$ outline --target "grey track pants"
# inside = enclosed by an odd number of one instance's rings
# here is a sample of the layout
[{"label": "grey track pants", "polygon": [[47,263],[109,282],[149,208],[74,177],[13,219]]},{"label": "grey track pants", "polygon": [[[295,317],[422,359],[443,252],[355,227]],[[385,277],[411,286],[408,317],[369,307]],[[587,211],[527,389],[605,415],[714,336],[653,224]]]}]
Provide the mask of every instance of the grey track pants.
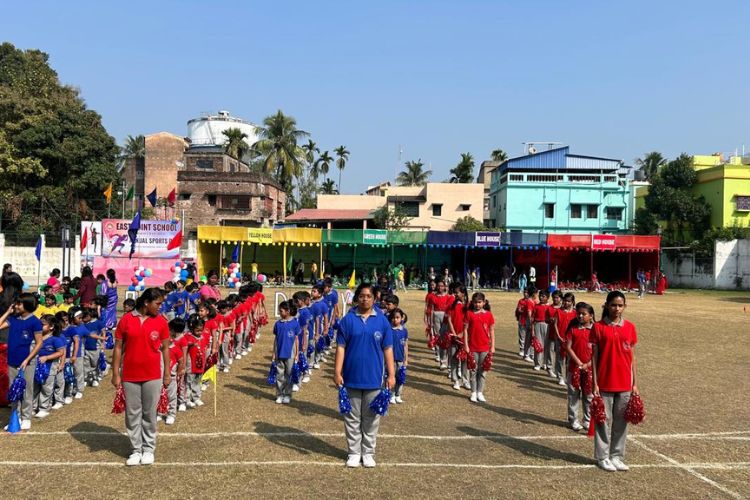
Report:
[{"label": "grey track pants", "polygon": [[34,379],[34,406],[40,410],[48,410],[51,408],[56,376],[59,363],[56,359],[49,363],[50,369],[49,375],[44,384],[40,384]]},{"label": "grey track pants", "polygon": [[483,393],[486,377],[485,371],[483,369],[483,363],[488,353],[486,352],[473,352],[468,354],[474,357],[477,365],[476,370],[470,371],[471,392]]},{"label": "grey track pants", "polygon": [[127,433],[131,443],[132,451],[140,453],[154,452],[156,443],[157,421],[157,408],[162,382],[161,378],[144,382],[123,382],[126,404],[125,418]]},{"label": "grey track pants", "polygon": [[286,358],[284,359],[277,359],[277,363],[276,392],[277,396],[286,396],[291,397],[292,389],[291,377],[294,360],[290,358]]},{"label": "grey track pants", "polygon": [[380,416],[373,412],[368,406],[379,393],[381,389],[364,390],[347,388],[347,392],[352,406],[352,411],[344,416],[345,431],[349,455],[356,455],[375,454],[376,441],[379,425]]},{"label": "grey track pants", "polygon": [[[24,378],[26,382],[26,385],[22,401],[11,404],[11,408],[15,408],[18,412],[18,415],[21,420],[30,420],[32,415],[34,392],[34,382],[35,360],[32,360],[24,371]],[[20,370],[16,367],[8,366],[8,376],[9,384],[12,384]]]},{"label": "grey track pants", "polygon": [[607,421],[603,424],[596,425],[595,440],[595,459],[600,460],[615,457],[623,458],[624,454],[627,436],[627,423],[624,417],[624,412],[630,399],[631,392],[601,392],[607,416]]}]

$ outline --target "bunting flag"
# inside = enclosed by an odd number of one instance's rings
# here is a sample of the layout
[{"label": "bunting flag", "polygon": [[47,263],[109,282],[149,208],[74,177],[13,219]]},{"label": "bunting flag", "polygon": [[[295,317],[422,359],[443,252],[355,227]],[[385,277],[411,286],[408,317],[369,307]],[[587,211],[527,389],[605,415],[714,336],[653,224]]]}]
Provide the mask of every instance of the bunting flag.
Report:
[{"label": "bunting flag", "polygon": [[128,235],[130,239],[131,244],[129,256],[130,260],[135,251],[137,236],[138,232],[140,228],[141,218],[141,213],[139,209],[136,213],[132,221],[128,230]]},{"label": "bunting flag", "polygon": [[174,236],[167,246],[167,250],[171,250],[176,248],[180,248],[182,245],[182,231],[180,231]]},{"label": "bunting flag", "polygon": [[231,262],[234,263],[238,263],[239,261],[240,243],[238,242],[233,250],[231,257]]},{"label": "bunting flag", "polygon": [[83,252],[86,247],[88,243],[88,228],[86,227],[85,226],[84,230],[80,243],[80,252],[83,253]]},{"label": "bunting flag", "polygon": [[131,186],[128,191],[126,196],[125,201],[129,201],[133,199],[134,195],[134,186]]},{"label": "bunting flag", "polygon": [[353,270],[349,281],[348,283],[348,287],[349,289],[353,289],[356,288],[356,280],[355,276],[356,272],[357,271]]},{"label": "bunting flag", "polygon": [[40,235],[36,246],[35,253],[36,259],[39,263],[41,260],[42,244],[43,244],[41,235]]},{"label": "bunting flag", "polygon": [[170,207],[174,207],[176,200],[176,188],[173,188],[169,194],[167,198],[168,203]]},{"label": "bunting flag", "polygon": [[154,190],[149,194],[146,197],[152,206],[152,207],[156,207],[157,201],[157,191],[155,187]]},{"label": "bunting flag", "polygon": [[201,382],[211,382],[215,384],[216,384],[217,376],[217,367],[218,366],[214,365],[205,372],[201,378]]},{"label": "bunting flag", "polygon": [[111,182],[102,194],[105,196],[106,202],[108,205],[111,204],[112,194],[113,185]]}]

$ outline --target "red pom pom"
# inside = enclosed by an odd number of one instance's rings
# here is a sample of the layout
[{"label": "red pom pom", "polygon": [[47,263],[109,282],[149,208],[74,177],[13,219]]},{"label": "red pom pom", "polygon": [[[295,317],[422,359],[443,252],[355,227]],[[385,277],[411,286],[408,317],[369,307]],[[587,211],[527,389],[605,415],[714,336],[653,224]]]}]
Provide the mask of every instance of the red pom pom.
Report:
[{"label": "red pom pom", "polygon": [[592,400],[590,408],[591,420],[588,435],[593,437],[595,430],[595,426],[606,422],[606,412],[603,400],[601,396],[595,396]]},{"label": "red pom pom", "polygon": [[205,369],[207,370],[209,369],[218,363],[218,352],[212,354],[207,357],[205,365]]},{"label": "red pom pom", "polygon": [[168,414],[169,406],[169,399],[166,387],[162,386],[159,400],[157,406],[157,414],[164,415]]},{"label": "red pom pom", "polygon": [[438,337],[434,335],[430,335],[427,344],[428,349],[434,349],[436,346],[438,341]]},{"label": "red pom pom", "polygon": [[473,353],[469,353],[467,357],[467,368],[472,371],[476,370],[477,368],[477,363],[475,358],[473,355]]},{"label": "red pom pom", "polygon": [[439,337],[438,342],[439,347],[446,350],[449,349],[452,343],[451,336],[447,334],[444,334]]},{"label": "red pom pom", "polygon": [[111,414],[122,414],[125,410],[125,395],[124,390],[121,384],[117,386],[117,387],[112,409]]},{"label": "red pom pom", "polygon": [[534,336],[532,336],[532,340],[531,340],[533,348],[536,353],[542,353],[544,350],[544,348],[540,341]]},{"label": "red pom pom", "polygon": [[631,397],[626,407],[624,414],[624,418],[628,423],[636,425],[642,423],[645,417],[645,412],[643,402],[639,395],[635,394],[631,394]]},{"label": "red pom pom", "polygon": [[581,387],[581,370],[577,368],[573,368],[571,371],[571,385],[577,392]]},{"label": "red pom pom", "polygon": [[493,355],[492,353],[488,353],[485,358],[482,364],[482,368],[484,372],[486,372],[490,371],[492,367]]},{"label": "red pom pom", "polygon": [[468,353],[462,348],[462,349],[457,350],[455,357],[457,361],[461,362],[462,361],[466,361],[468,357]]},{"label": "red pom pom", "polygon": [[586,395],[593,394],[593,372],[590,368],[589,370],[584,370],[582,374],[581,382],[581,386],[582,392]]}]

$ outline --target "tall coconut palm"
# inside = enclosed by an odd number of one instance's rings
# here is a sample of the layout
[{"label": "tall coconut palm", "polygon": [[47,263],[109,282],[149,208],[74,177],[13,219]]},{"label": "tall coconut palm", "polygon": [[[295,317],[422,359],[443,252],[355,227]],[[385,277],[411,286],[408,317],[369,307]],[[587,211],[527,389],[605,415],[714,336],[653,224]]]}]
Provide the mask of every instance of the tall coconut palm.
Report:
[{"label": "tall coconut palm", "polygon": [[276,180],[280,183],[285,191],[289,191],[291,179],[298,175],[305,160],[305,151],[298,145],[298,141],[310,135],[309,133],[296,129],[296,121],[293,117],[284,115],[279,109],[276,114],[266,117],[263,122],[263,126],[258,128],[258,140],[251,148],[252,152],[261,157],[264,171],[273,175]]},{"label": "tall coconut palm", "polygon": [[407,161],[405,164],[406,170],[399,173],[396,179],[399,186],[417,186],[424,185],[432,174],[432,170],[423,170],[424,163],[420,159],[416,161]]},{"label": "tall coconut palm", "polygon": [[334,162],[334,158],[330,156],[329,151],[325,151],[319,154],[319,156],[312,166],[311,172],[316,180],[319,175],[327,175],[330,169],[330,165]]},{"label": "tall coconut palm", "polygon": [[145,158],[146,151],[145,136],[141,134],[136,136],[128,135],[125,141],[125,145],[121,149],[121,156],[124,158],[130,158],[134,159]]},{"label": "tall coconut palm", "polygon": [[471,183],[474,179],[473,173],[475,165],[473,157],[470,153],[462,153],[460,162],[453,169],[449,170],[452,175],[450,182],[455,183]]},{"label": "tall coconut palm", "polygon": [[494,162],[498,162],[502,163],[508,159],[508,155],[507,154],[504,150],[500,149],[496,149],[491,152],[491,160]]},{"label": "tall coconut palm", "polygon": [[658,152],[654,151],[649,153],[648,153],[642,158],[636,159],[636,164],[643,172],[646,179],[650,181],[654,178],[660,168],[667,164],[667,160]]},{"label": "tall coconut palm", "polygon": [[250,147],[245,140],[248,136],[238,128],[230,128],[223,131],[222,132],[226,139],[224,147],[226,154],[241,161],[249,151]]},{"label": "tall coconut palm", "polygon": [[312,167],[315,162],[315,153],[320,154],[320,150],[317,145],[312,139],[308,139],[307,143],[301,146],[305,153],[305,158],[308,164],[308,168],[312,169]]},{"label": "tall coconut palm", "polygon": [[320,189],[320,193],[325,194],[338,194],[338,190],[336,189],[334,181],[329,178],[327,178],[321,185]]},{"label": "tall coconut palm", "polygon": [[339,170],[339,176],[338,189],[339,194],[341,191],[341,176],[344,169],[348,160],[350,152],[343,145],[334,149],[334,152],[337,157],[336,161],[336,165]]}]

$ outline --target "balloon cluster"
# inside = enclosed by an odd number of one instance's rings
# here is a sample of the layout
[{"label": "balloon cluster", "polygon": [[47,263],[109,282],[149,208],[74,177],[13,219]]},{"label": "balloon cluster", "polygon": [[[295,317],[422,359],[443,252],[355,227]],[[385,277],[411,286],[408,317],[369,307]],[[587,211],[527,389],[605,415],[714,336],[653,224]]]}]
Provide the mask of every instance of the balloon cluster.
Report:
[{"label": "balloon cluster", "polygon": [[173,266],[170,267],[170,272],[174,273],[172,281],[176,282],[180,280],[186,280],[188,276],[187,264],[181,261],[176,261]]},{"label": "balloon cluster", "polygon": [[257,282],[262,284],[266,282],[267,280],[267,276],[263,274],[259,274],[256,276],[256,280]]},{"label": "balloon cluster", "polygon": [[387,415],[388,408],[390,401],[391,395],[391,391],[387,388],[383,388],[380,392],[372,401],[369,405],[369,407],[372,411],[378,415],[383,416]]},{"label": "balloon cluster", "polygon": [[633,393],[626,407],[624,414],[624,418],[628,423],[636,425],[642,423],[645,417],[645,411],[643,402],[638,394]]},{"label": "balloon cluster", "polygon": [[131,278],[131,285],[128,287],[128,291],[143,291],[146,286],[146,279],[152,276],[153,272],[151,268],[146,268],[143,266],[137,266],[133,268],[134,274]]},{"label": "balloon cluster", "polygon": [[233,262],[228,267],[224,269],[227,279],[228,286],[231,288],[236,288],[240,286],[241,277],[242,277],[239,263]]},{"label": "balloon cluster", "polygon": [[125,395],[124,390],[122,384],[117,386],[116,393],[113,403],[111,414],[122,414],[125,410]]}]

